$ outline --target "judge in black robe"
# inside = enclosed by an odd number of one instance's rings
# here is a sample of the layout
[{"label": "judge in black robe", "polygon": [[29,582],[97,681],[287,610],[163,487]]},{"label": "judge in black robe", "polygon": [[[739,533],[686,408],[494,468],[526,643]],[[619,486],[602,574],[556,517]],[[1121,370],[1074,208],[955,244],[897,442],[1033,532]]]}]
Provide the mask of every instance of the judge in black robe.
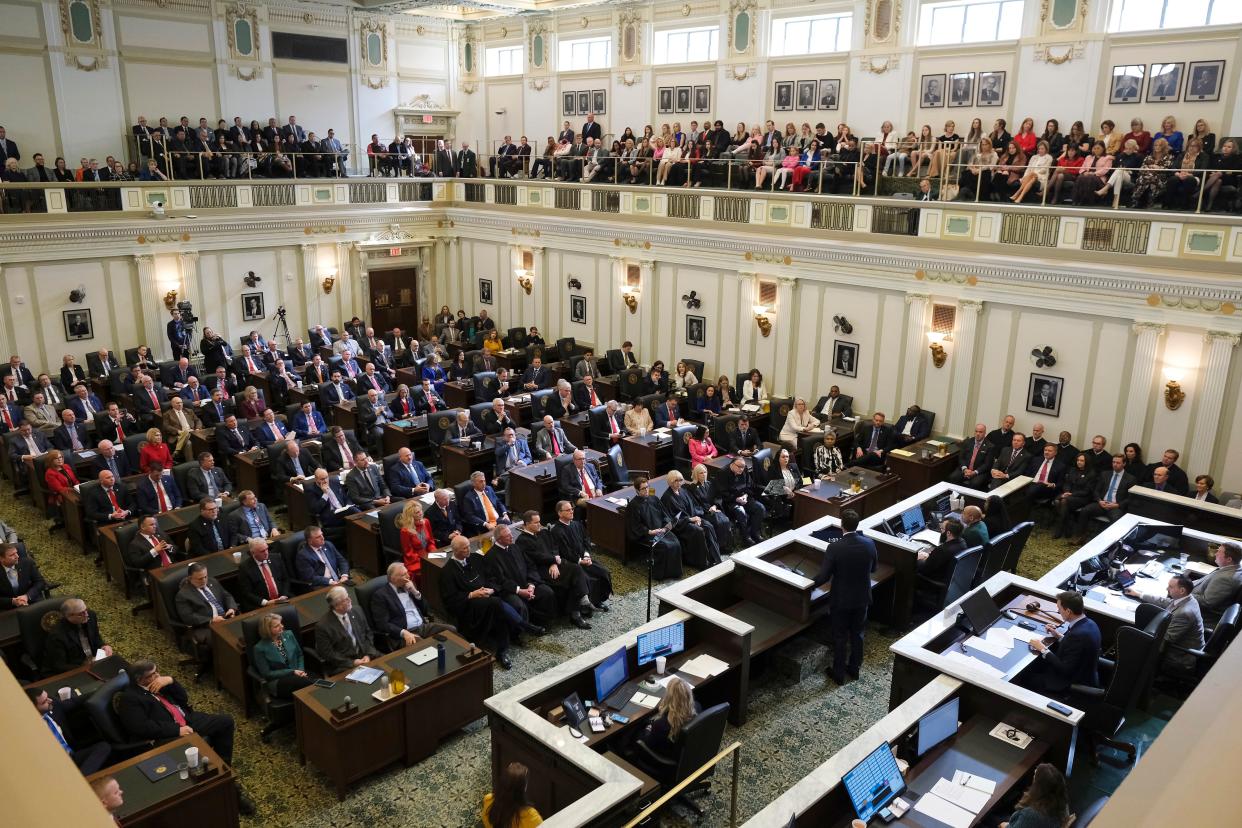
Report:
[{"label": "judge in black robe", "polygon": [[469,543],[463,535],[454,539],[452,555],[440,572],[439,585],[441,599],[463,637],[491,651],[504,663],[499,657],[503,654],[506,658],[510,639],[510,620],[506,618],[503,602],[494,594],[487,597],[470,597],[470,593],[488,585],[484,570],[484,557],[469,553]]},{"label": "judge in black robe", "polygon": [[704,476],[701,482],[688,483],[683,487],[701,511],[703,522],[712,526],[716,537],[717,548],[722,555],[733,551],[733,531],[732,524],[728,517],[719,507],[719,494],[714,483]]},{"label": "judge in black robe", "polygon": [[[495,529],[493,546],[485,557],[487,578],[496,593],[504,602],[517,611],[524,623],[545,628],[557,615],[557,604],[555,594],[550,586],[544,582],[535,566],[513,542],[511,531],[506,524]],[[533,593],[529,597],[518,592],[533,586]]]},{"label": "judge in black robe", "polygon": [[586,576],[590,601],[596,610],[607,610],[606,602],[613,592],[611,573],[590,554],[591,542],[586,527],[581,521],[573,520],[574,506],[570,501],[560,501],[557,505],[558,521],[552,524],[549,531],[558,553],[563,560],[576,561]]},{"label": "judge in black robe", "polygon": [[673,521],[673,531],[682,545],[685,562],[699,569],[703,569],[720,562],[721,558],[714,529],[702,518],[702,511],[684,487],[684,481],[680,472],[673,471],[668,475],[669,485],[661,498],[665,511]]},{"label": "judge in black robe", "polygon": [[[582,613],[591,614],[594,610],[588,598],[588,583],[582,568],[571,558],[561,558],[550,533],[543,530],[539,513],[532,510],[523,515],[523,528],[516,541],[516,546],[536,569],[539,575],[555,594],[558,606],[568,615],[576,627],[584,628]],[[552,567],[556,568],[556,578],[552,573]]]},{"label": "judge in black robe", "polygon": [[672,522],[658,498],[652,496],[646,477],[637,477],[634,483],[636,494],[627,504],[625,517],[627,540],[645,548],[651,548],[651,576],[655,580],[680,578],[683,574],[681,542],[671,530]]}]

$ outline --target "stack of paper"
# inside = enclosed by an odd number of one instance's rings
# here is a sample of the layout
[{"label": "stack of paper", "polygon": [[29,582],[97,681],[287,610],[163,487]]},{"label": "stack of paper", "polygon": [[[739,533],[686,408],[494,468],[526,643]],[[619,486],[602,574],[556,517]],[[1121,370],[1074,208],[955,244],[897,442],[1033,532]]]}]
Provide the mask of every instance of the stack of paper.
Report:
[{"label": "stack of paper", "polygon": [[974,814],[943,798],[931,792],[922,795],[914,805],[914,810],[924,814],[936,821],[955,828],[968,828],[974,820]]},{"label": "stack of paper", "polygon": [[955,784],[947,779],[940,779],[932,789],[932,793],[974,814],[978,813],[983,809],[990,798],[990,795],[963,784]]},{"label": "stack of paper", "polygon": [[725,672],[729,667],[728,663],[707,654],[702,654],[682,665],[679,669],[682,672],[695,677],[704,679]]},{"label": "stack of paper", "polygon": [[977,636],[971,636],[964,641],[964,646],[969,649],[984,653],[995,658],[1003,658],[1012,648],[1012,639],[1009,639],[1009,643],[1006,645],[994,639],[984,639]]},{"label": "stack of paper", "polygon": [[1026,628],[1015,625],[1007,630],[1014,641],[1022,641],[1026,643],[1036,640],[1041,640],[1046,636],[1042,630],[1030,630]]},{"label": "stack of paper", "polygon": [[364,666],[359,666],[346,676],[346,680],[353,682],[364,684],[372,684],[384,674],[382,670]]},{"label": "stack of paper", "polygon": [[958,769],[955,773],[952,781],[954,785],[963,785],[974,789],[990,796],[994,793],[996,786],[996,781],[982,777],[976,774],[971,774]]}]

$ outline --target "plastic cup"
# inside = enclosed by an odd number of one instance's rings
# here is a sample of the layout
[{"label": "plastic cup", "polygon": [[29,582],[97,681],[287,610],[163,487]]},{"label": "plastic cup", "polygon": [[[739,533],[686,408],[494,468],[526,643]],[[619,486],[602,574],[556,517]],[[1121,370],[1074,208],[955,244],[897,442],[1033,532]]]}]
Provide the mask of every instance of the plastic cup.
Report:
[{"label": "plastic cup", "polygon": [[240,564],[242,557],[242,551],[234,551],[232,554],[233,559],[236,564]]},{"label": "plastic cup", "polygon": [[185,749],[185,756],[189,767],[194,768],[199,765],[199,749],[195,746],[190,746]]},{"label": "plastic cup", "polygon": [[68,701],[72,694],[72,689],[67,686],[58,689],[58,694],[59,698],[63,701]]},{"label": "plastic cup", "polygon": [[178,764],[178,772],[180,780],[187,780],[189,777],[189,765],[184,762]]},{"label": "plastic cup", "polygon": [[656,663],[657,674],[664,675],[667,667],[667,658],[664,656],[657,656]]}]

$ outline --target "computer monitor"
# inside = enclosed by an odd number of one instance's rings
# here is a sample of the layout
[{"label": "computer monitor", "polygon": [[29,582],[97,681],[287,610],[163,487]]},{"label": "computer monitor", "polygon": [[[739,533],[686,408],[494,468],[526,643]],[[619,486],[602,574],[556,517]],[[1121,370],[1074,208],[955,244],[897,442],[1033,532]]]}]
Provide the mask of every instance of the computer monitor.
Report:
[{"label": "computer monitor", "polygon": [[684,651],[684,626],[682,622],[641,634],[637,638],[637,666],[644,666],[654,661],[656,657],[673,655]]},{"label": "computer monitor", "polygon": [[959,698],[954,698],[921,717],[918,724],[917,754],[920,758],[937,745],[957,733],[959,718]]},{"label": "computer monitor", "polygon": [[912,536],[923,530],[926,526],[925,520],[921,506],[915,506],[908,509],[901,514],[901,518],[904,534]]},{"label": "computer monitor", "polygon": [[626,647],[622,647],[595,667],[594,674],[597,704],[603,704],[628,678],[627,656]]},{"label": "computer monitor", "polygon": [[1139,551],[1170,550],[1180,546],[1184,526],[1178,525],[1150,524],[1139,524],[1130,530],[1121,540],[1123,544]]},{"label": "computer monitor", "polygon": [[934,511],[945,517],[952,512],[951,496],[948,492],[939,496],[935,501]]},{"label": "computer monitor", "polygon": [[883,525],[888,534],[898,538],[904,531],[904,523],[901,515],[897,515],[884,521]]},{"label": "computer monitor", "polygon": [[980,587],[968,595],[961,603],[961,608],[975,635],[982,635],[1001,615],[1000,609],[985,588]]},{"label": "computer monitor", "polygon": [[866,822],[905,790],[905,784],[891,747],[886,742],[882,744],[844,775],[843,781],[859,819]]}]

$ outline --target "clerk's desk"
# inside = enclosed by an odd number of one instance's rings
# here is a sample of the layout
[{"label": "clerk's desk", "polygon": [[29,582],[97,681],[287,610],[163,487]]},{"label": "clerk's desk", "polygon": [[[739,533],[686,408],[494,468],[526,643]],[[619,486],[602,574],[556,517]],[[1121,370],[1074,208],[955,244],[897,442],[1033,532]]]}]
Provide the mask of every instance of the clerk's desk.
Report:
[{"label": "clerk's desk", "polygon": [[1203,532],[1224,534],[1235,538],[1242,537],[1242,509],[1233,508],[1167,492],[1162,492],[1143,486],[1135,486],[1131,490],[1126,508],[1127,514],[1136,514],[1152,520],[1181,525]]},{"label": "clerk's desk", "polygon": [[[908,802],[931,789],[940,778],[950,778],[959,769],[997,782],[996,789],[971,825],[977,824],[1011,792],[1018,788],[1049,751],[1049,743],[1038,734],[1039,721],[1018,713],[1014,715],[990,713],[986,690],[946,675],[938,675],[880,720],[749,819],[742,828],[786,828],[792,816],[798,828],[845,827],[856,815],[842,778],[883,742],[897,748],[900,757],[909,749],[909,739],[916,734],[920,718],[955,697],[959,702],[959,732],[921,757],[910,759],[911,766],[904,775],[908,791],[901,796]],[[1024,730],[1036,738],[1026,749],[1018,749],[987,734],[999,720]],[[939,828],[943,825],[912,809],[893,825]]]},{"label": "clerk's desk", "polygon": [[[1038,722],[1038,730],[1051,745],[1051,761],[1068,772],[1072,771],[1077,727],[1085,713],[1071,707],[1067,716],[1047,708],[1049,698],[1013,683],[1013,679],[1037,658],[1024,643],[1019,640],[1005,656],[998,658],[972,650],[963,654],[959,644],[969,636],[955,624],[964,597],[943,612],[937,614],[892,645],[894,660],[889,709],[895,708],[938,674],[944,673],[989,691],[992,706],[984,711],[1003,717],[1022,714]],[[1002,571],[977,588],[986,590],[1000,608],[1018,607],[1033,599],[1054,610],[1057,589]],[[1114,642],[1118,628],[1132,622],[1134,613],[1124,614],[1111,607],[1096,605],[1087,608],[1087,615],[1101,628],[1102,646],[1106,649]],[[958,659],[957,654],[967,656],[1004,672],[997,678]],[[994,626],[1012,626],[1012,622],[1003,617]]]},{"label": "clerk's desk", "polygon": [[[731,665],[724,673],[707,679],[684,676],[695,688],[696,699],[705,707],[728,701],[733,711],[744,704],[746,657],[750,649],[752,626],[704,606],[693,612],[673,609],[645,624],[560,664],[486,700],[492,744],[492,776],[494,785],[509,762],[521,761],[531,770],[528,795],[549,828],[618,826],[640,809],[656,790],[653,781],[604,752],[622,743],[625,734],[635,734],[654,711],[628,703],[642,677],[654,673],[654,662],[640,669],[636,664],[636,636],[679,622],[684,623],[685,652],[668,658],[669,671],[705,652]],[[594,668],[624,646],[627,650],[629,680],[611,699],[631,721],[623,725],[615,722],[602,735],[586,730],[587,744],[574,739],[560,720],[550,722],[549,715],[574,691],[584,701],[595,698]]]}]

